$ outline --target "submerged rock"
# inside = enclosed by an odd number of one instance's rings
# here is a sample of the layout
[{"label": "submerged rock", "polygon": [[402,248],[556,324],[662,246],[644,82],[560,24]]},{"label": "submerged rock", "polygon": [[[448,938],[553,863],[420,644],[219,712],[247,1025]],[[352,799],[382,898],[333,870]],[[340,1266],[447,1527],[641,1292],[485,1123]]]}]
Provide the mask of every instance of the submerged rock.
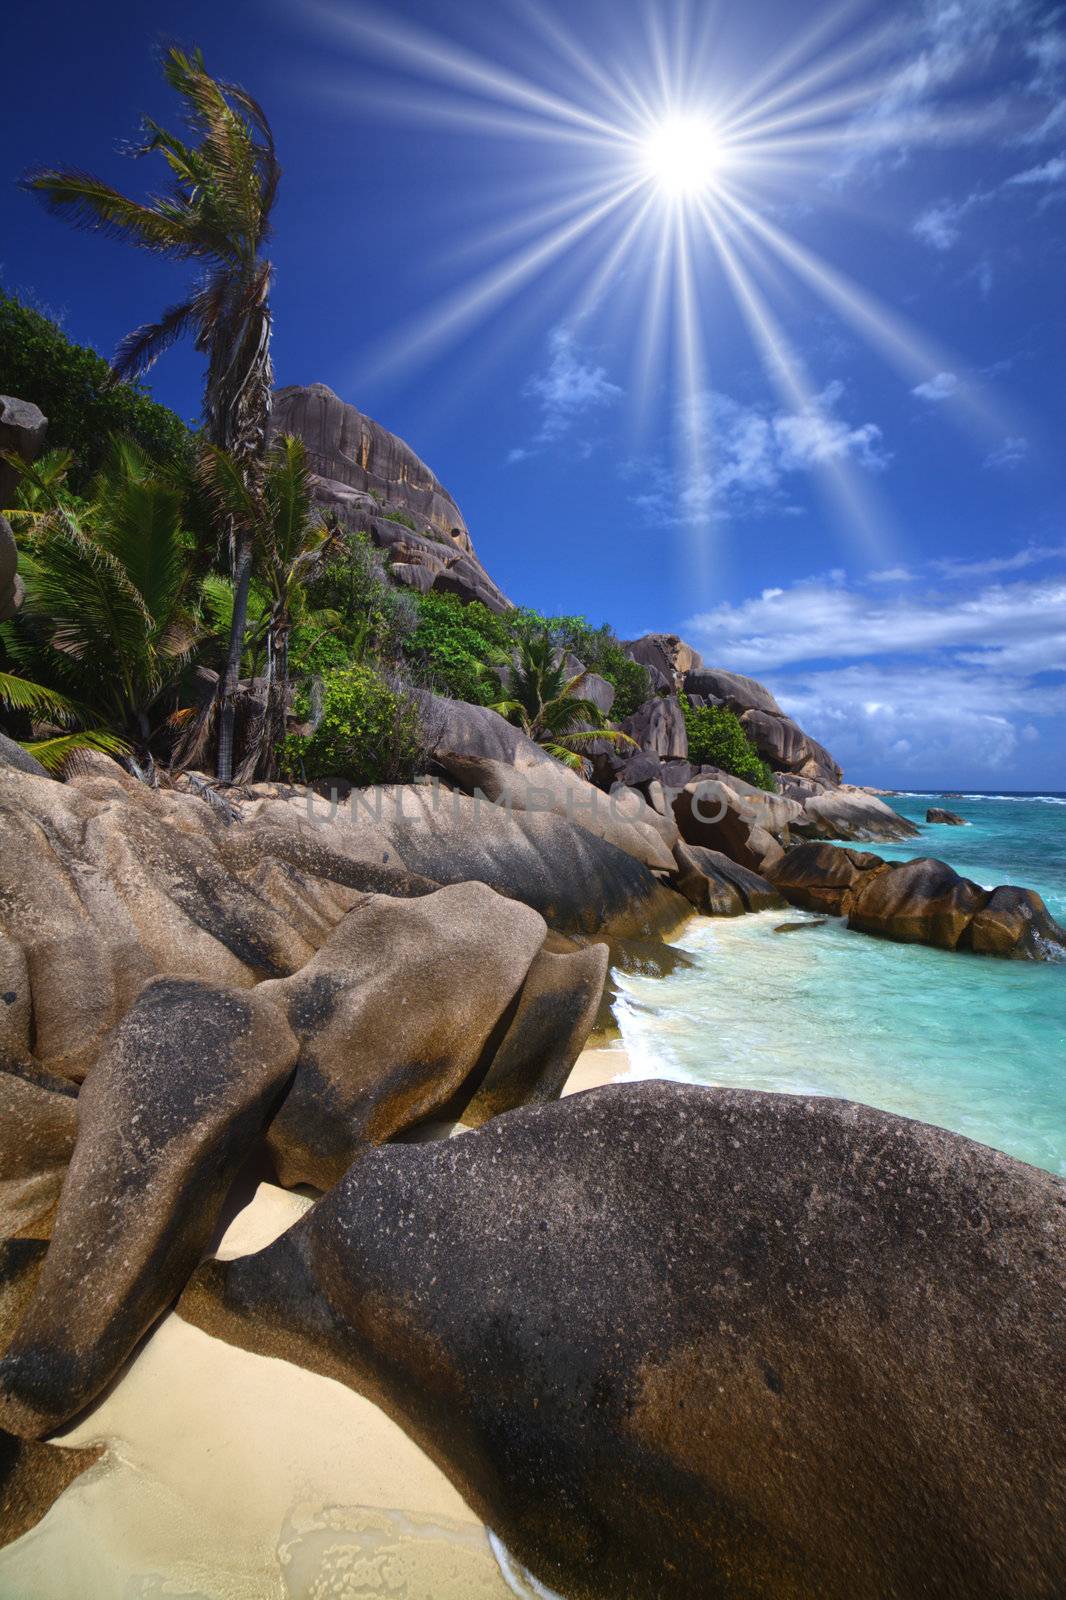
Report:
[{"label": "submerged rock", "polygon": [[1066,1193],[1060,1180],[939,1129],[839,1101],[646,1083],[615,1086],[511,1114],[457,1140],[373,1151],[290,1231],[256,1256],[202,1266],[179,1305],[184,1318],[247,1349],[297,1362],[352,1386],[385,1407],[443,1466],[470,1504],[537,1579],[573,1600],[747,1600],[756,1595],[835,1600],[938,1595],[960,1600],[1048,1600],[1066,1585],[1065,1503],[1057,1397],[1065,1380],[1062,1320]]},{"label": "submerged rock", "polygon": [[188,980],[160,979],[147,984],[91,1072],[78,1097],[78,1135],[56,1214],[52,1238],[34,1295],[0,1366],[0,1426],[28,1438],[47,1434],[82,1410],[109,1381],[154,1319],[176,1297],[208,1243],[229,1185],[272,1111],[296,1060],[297,1045],[281,1014],[261,996]]},{"label": "submerged rock", "polygon": [[968,821],[956,813],[942,808],[928,808],[926,814],[926,823],[931,824],[941,824],[955,826],[969,826]]}]

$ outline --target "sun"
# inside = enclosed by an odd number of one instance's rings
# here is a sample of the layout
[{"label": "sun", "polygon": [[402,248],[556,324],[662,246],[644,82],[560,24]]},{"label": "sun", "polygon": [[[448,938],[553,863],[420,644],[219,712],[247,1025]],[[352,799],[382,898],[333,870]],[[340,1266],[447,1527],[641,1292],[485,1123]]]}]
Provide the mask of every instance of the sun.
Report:
[{"label": "sun", "polygon": [[714,191],[725,162],[725,151],[720,137],[709,119],[699,114],[681,114],[668,117],[653,128],[642,143],[642,166],[647,177],[668,197],[680,200],[697,198]]}]

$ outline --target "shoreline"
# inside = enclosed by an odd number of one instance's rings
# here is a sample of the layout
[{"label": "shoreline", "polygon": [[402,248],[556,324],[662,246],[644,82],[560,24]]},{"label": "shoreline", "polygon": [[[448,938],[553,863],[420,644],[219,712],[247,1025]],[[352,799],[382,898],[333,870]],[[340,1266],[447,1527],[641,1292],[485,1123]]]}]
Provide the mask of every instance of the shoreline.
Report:
[{"label": "shoreline", "polygon": [[[239,1350],[191,1326],[172,1310],[165,1315],[88,1416],[52,1441],[70,1448],[103,1441],[105,1457],[71,1485],[37,1526],[0,1552],[0,1592],[50,1600],[112,1600],[116,1594],[181,1592],[225,1600],[291,1600],[317,1592],[404,1593],[441,1600],[509,1600],[515,1593],[500,1571],[485,1528],[434,1462],[380,1408],[343,1385],[283,1361]],[[227,1258],[252,1253],[278,1236],[313,1203],[310,1197],[262,1182],[226,1228],[214,1254]],[[627,1070],[629,1058],[621,1047],[585,1049],[569,1075],[565,1096],[608,1084]]]}]

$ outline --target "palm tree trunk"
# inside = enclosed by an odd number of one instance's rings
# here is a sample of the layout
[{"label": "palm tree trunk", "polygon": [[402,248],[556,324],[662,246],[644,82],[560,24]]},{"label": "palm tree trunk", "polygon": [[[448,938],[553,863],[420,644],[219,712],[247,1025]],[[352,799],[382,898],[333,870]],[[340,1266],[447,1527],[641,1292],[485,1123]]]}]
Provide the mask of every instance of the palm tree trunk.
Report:
[{"label": "palm tree trunk", "polygon": [[242,534],[236,550],[234,601],[228,659],[222,683],[216,772],[219,783],[232,782],[235,705],[240,675],[240,665],[246,627],[252,563],[252,543],[250,537]]}]

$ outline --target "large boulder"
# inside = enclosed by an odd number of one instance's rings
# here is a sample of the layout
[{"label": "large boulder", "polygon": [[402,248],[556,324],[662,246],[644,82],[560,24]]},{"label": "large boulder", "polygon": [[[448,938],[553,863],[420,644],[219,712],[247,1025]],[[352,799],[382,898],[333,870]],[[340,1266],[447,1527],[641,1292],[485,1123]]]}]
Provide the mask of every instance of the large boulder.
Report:
[{"label": "large boulder", "polygon": [[691,698],[708,703],[724,705],[738,715],[751,711],[759,711],[779,718],[785,715],[771,692],[762,684],[751,678],[722,670],[699,667],[685,672],[684,691]]},{"label": "large boulder", "polygon": [[102,1456],[105,1447],[101,1444],[80,1448],[60,1447],[34,1440],[27,1441],[0,1430],[0,1546],[12,1543],[35,1526],[69,1485]]},{"label": "large boulder", "polygon": [[942,808],[928,808],[926,814],[926,823],[931,824],[936,824],[956,826],[969,826],[967,819],[952,811]]},{"label": "large boulder", "polygon": [[[894,842],[918,836],[920,830],[878,796],[851,789],[818,789],[813,790],[802,798],[804,816],[793,823],[793,831],[805,837],[820,839],[843,839],[855,842]],[[785,788],[786,795],[794,792],[789,788]]]},{"label": "large boulder", "polygon": [[[74,1148],[77,1126],[77,1098],[73,1084],[30,1069],[0,1065],[0,1239],[47,1238],[67,1167]],[[28,1004],[28,985],[19,992],[8,989],[0,997],[0,1006],[6,1003],[8,994],[16,994],[10,1005]],[[0,1063],[6,1055],[0,1043]]]},{"label": "large boulder", "polygon": [[278,1010],[259,995],[193,981],[158,979],[146,985],[94,1066],[78,1097],[78,1134],[37,1288],[0,1366],[0,1426],[25,1438],[41,1437],[76,1415],[101,1391],[157,1316],[175,1298],[207,1246],[228,1190],[287,1082],[297,1055],[297,1043]]},{"label": "large boulder", "polygon": [[936,1595],[961,1600],[1048,1600],[1066,1586],[1066,1498],[1057,1397],[1065,1379],[1062,1331],[1066,1190],[1060,1180],[944,1131],[846,1102],[648,1082],[615,1086],[515,1112],[456,1140],[374,1151],[282,1237],[256,1255],[202,1266],[180,1304],[181,1315],[214,1335],[343,1381],[385,1406],[446,1470],[468,1502],[539,1582],[575,1600],[749,1600],[758,1594],[829,1600]]},{"label": "large boulder", "polygon": [[421,723],[427,751],[445,771],[449,771],[453,760],[485,759],[507,763],[518,768],[540,767],[555,763],[542,748],[498,713],[488,708],[450,699],[427,692],[421,692],[418,697]]},{"label": "large boulder", "polygon": [[793,848],[767,869],[767,875],[790,903],[811,911],[847,916],[849,929],[900,941],[1017,959],[1066,959],[1066,930],[1056,923],[1035,891],[1005,885],[990,891],[962,877],[944,862],[924,857],[900,863],[885,861],[877,855],[810,842]]},{"label": "large boulder", "polygon": [[10,525],[4,517],[0,514],[0,622],[8,620],[20,606],[22,599],[22,585],[17,573],[17,549]]},{"label": "large boulder", "polygon": [[315,475],[315,497],[341,514],[355,530],[367,532],[375,544],[391,556],[393,574],[419,591],[438,589],[459,594],[465,600],[479,600],[498,613],[511,609],[511,604],[478,562],[465,522],[453,498],[415,452],[402,440],[342,400],[324,384],[280,388],[273,397],[272,428],[275,434],[295,434],[303,440]]},{"label": "large boulder", "polygon": [[781,856],[784,845],[790,842],[789,825],[800,809],[795,803],[779,795],[767,793],[723,773],[720,777],[699,777],[674,796],[673,808],[682,838],[686,843],[719,851],[752,872],[761,873]]},{"label": "large boulder", "polygon": [[380,792],[385,833],[410,870],[440,883],[481,882],[538,910],[551,928],[561,933],[600,934],[616,938],[668,933],[682,924],[690,911],[685,901],[655,878],[649,868],[619,848],[559,816],[542,812],[510,812],[483,800],[418,784]]},{"label": "large boulder", "polygon": [[674,691],[681,687],[687,673],[702,666],[702,659],[697,651],[673,634],[652,633],[624,643],[623,647],[631,659],[644,666],[652,676],[653,686]]},{"label": "large boulder", "polygon": [[547,928],[538,913],[478,883],[463,883],[414,900],[367,895],[347,916],[308,964],[291,978],[261,984],[255,994],[276,1004],[301,1042],[295,1078],[267,1133],[280,1182],[330,1188],[364,1150],[441,1113],[483,1059],[492,1059],[495,1032],[516,999],[544,943]]},{"label": "large boulder", "polygon": [[[35,404],[10,396],[0,395],[0,452],[11,453],[29,464],[35,460],[43,448],[47,431],[47,419]],[[0,458],[0,509],[10,507],[19,481],[19,473],[15,467]],[[2,608],[2,559],[0,559],[0,611]]]},{"label": "large boulder", "polygon": [[686,726],[680,703],[674,695],[656,695],[619,724],[621,731],[629,736],[641,752],[654,757],[661,761],[686,760],[688,756],[688,742]]},{"label": "large boulder", "polygon": [[681,843],[675,849],[677,868],[676,882],[678,888],[702,914],[730,916],[785,907],[787,903],[782,895],[768,880],[738,864],[721,852]]},{"label": "large boulder", "polygon": [[479,794],[493,804],[527,814],[549,814],[562,817],[629,854],[653,870],[673,871],[672,843],[677,837],[675,824],[658,816],[639,794],[625,789],[617,795],[607,795],[558,762],[523,768],[488,759],[451,757],[447,762],[448,773],[470,794]]}]

